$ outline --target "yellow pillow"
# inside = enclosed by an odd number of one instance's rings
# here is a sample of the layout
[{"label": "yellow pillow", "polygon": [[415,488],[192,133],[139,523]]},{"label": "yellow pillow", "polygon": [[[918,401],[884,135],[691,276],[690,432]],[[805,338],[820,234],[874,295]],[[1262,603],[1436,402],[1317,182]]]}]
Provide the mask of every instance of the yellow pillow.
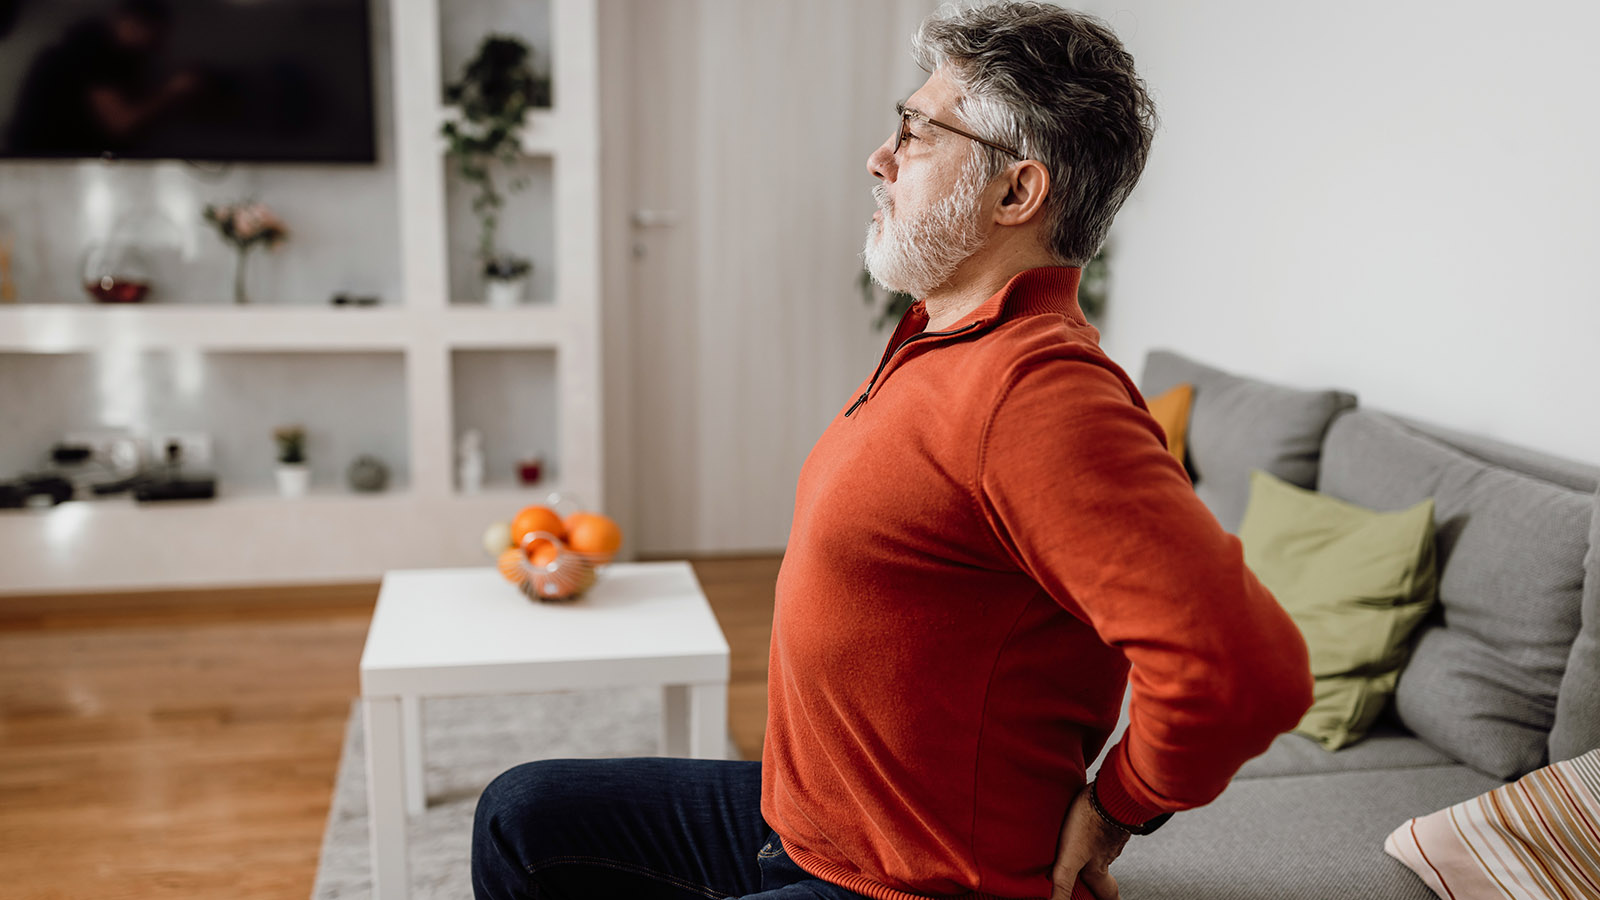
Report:
[{"label": "yellow pillow", "polygon": [[1146,401],[1149,410],[1166,435],[1168,449],[1182,465],[1185,458],[1185,440],[1194,388],[1188,382],[1177,385],[1154,399]]}]

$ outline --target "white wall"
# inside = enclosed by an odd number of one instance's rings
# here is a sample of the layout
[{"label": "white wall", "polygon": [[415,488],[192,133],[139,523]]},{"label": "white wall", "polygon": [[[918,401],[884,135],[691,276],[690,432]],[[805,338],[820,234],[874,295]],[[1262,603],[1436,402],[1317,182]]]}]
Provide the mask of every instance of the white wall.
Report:
[{"label": "white wall", "polygon": [[1591,47],[1600,25],[1600,4],[1548,0],[1523,4],[1362,0],[1337,5],[1243,0],[1203,3],[1124,0],[1090,4],[1124,39],[1155,94],[1163,120],[1144,179],[1114,226],[1113,287],[1103,344],[1136,378],[1148,347],[1168,346],[1230,370],[1305,386],[1338,386],[1357,391],[1363,404],[1593,462],[1600,462],[1600,418],[1592,414],[1600,330],[1600,294],[1591,268],[1600,232],[1600,58]]}]

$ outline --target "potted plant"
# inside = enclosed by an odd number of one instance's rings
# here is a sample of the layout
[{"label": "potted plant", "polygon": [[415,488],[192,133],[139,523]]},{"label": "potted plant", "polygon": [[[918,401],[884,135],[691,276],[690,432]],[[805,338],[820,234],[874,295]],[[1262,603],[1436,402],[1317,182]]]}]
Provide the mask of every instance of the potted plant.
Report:
[{"label": "potted plant", "polygon": [[511,307],[520,303],[524,295],[528,276],[532,267],[531,260],[511,255],[501,255],[492,258],[484,264],[483,273],[485,280],[485,302],[492,307]]},{"label": "potted plant", "polygon": [[247,259],[250,251],[257,245],[264,244],[271,250],[287,239],[289,233],[285,224],[265,204],[249,201],[223,205],[205,205],[204,218],[216,228],[220,237],[236,251],[234,287],[234,302],[240,306],[248,303],[245,276]]},{"label": "potted plant", "polygon": [[[497,230],[504,197],[495,183],[494,163],[513,163],[520,157],[524,122],[531,109],[550,106],[550,84],[548,76],[536,73],[530,64],[531,50],[521,39],[493,33],[484,39],[459,80],[445,86],[445,101],[460,113],[442,125],[442,134],[447,142],[447,157],[453,161],[460,177],[477,189],[471,205],[481,227],[477,254],[486,288],[485,302],[498,306],[520,303],[532,265],[530,260],[502,250],[497,246]],[[527,185],[526,176],[512,178],[507,191],[514,193]]]},{"label": "potted plant", "polygon": [[287,497],[298,497],[306,494],[309,484],[310,472],[305,455],[305,429],[297,426],[281,426],[273,431],[277,447],[277,466],[275,472],[280,494]]}]

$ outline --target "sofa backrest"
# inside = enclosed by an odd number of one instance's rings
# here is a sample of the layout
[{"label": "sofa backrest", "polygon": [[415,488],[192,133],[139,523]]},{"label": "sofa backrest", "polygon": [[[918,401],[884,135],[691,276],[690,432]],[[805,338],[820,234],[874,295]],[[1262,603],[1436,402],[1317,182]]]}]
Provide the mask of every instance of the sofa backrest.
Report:
[{"label": "sofa backrest", "polygon": [[1542,766],[1570,743],[1600,742],[1599,726],[1582,703],[1559,703],[1561,694],[1572,691],[1572,702],[1600,691],[1593,667],[1580,666],[1566,679],[1584,619],[1585,592],[1600,590],[1600,577],[1591,572],[1590,533],[1594,523],[1600,470],[1508,445],[1428,426],[1371,410],[1351,410],[1336,417],[1327,431],[1316,488],[1322,493],[1373,509],[1398,511],[1431,496],[1435,503],[1440,605],[1422,626],[1396,689],[1395,710],[1401,722],[1433,746],[1489,774],[1510,779]]},{"label": "sofa backrest", "polygon": [[1187,436],[1187,465],[1197,493],[1227,532],[1237,532],[1248,502],[1251,469],[1262,469],[1287,482],[1309,489],[1314,488],[1325,430],[1335,415],[1356,405],[1355,395],[1335,390],[1302,390],[1225,373],[1168,350],[1150,350],[1138,385],[1148,399],[1182,383],[1192,384],[1194,391]]},{"label": "sofa backrest", "polygon": [[1341,391],[1303,391],[1232,375],[1166,350],[1152,350],[1146,358],[1140,391],[1152,397],[1184,381],[1196,387],[1189,425],[1189,464],[1198,493],[1228,530],[1235,531],[1248,501],[1249,469],[1261,468],[1285,480],[1376,510],[1402,509],[1426,497],[1435,497],[1441,604],[1424,624],[1399,682],[1393,713],[1413,732],[1455,758],[1502,778],[1513,778],[1545,763],[1573,758],[1600,745],[1600,467],[1385,413],[1355,409],[1355,396]]}]

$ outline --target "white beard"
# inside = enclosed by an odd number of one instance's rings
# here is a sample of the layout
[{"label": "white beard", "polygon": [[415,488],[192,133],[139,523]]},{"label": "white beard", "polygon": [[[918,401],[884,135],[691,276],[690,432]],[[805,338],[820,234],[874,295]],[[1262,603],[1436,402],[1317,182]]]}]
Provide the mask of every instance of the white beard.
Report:
[{"label": "white beard", "polygon": [[886,290],[906,293],[917,299],[924,298],[945,284],[959,266],[982,247],[986,238],[978,222],[977,209],[983,184],[972,166],[966,166],[951,193],[930,207],[903,221],[894,219],[886,188],[881,183],[873,188],[873,195],[882,214],[881,222],[869,220],[863,255],[868,272],[874,281]]}]

